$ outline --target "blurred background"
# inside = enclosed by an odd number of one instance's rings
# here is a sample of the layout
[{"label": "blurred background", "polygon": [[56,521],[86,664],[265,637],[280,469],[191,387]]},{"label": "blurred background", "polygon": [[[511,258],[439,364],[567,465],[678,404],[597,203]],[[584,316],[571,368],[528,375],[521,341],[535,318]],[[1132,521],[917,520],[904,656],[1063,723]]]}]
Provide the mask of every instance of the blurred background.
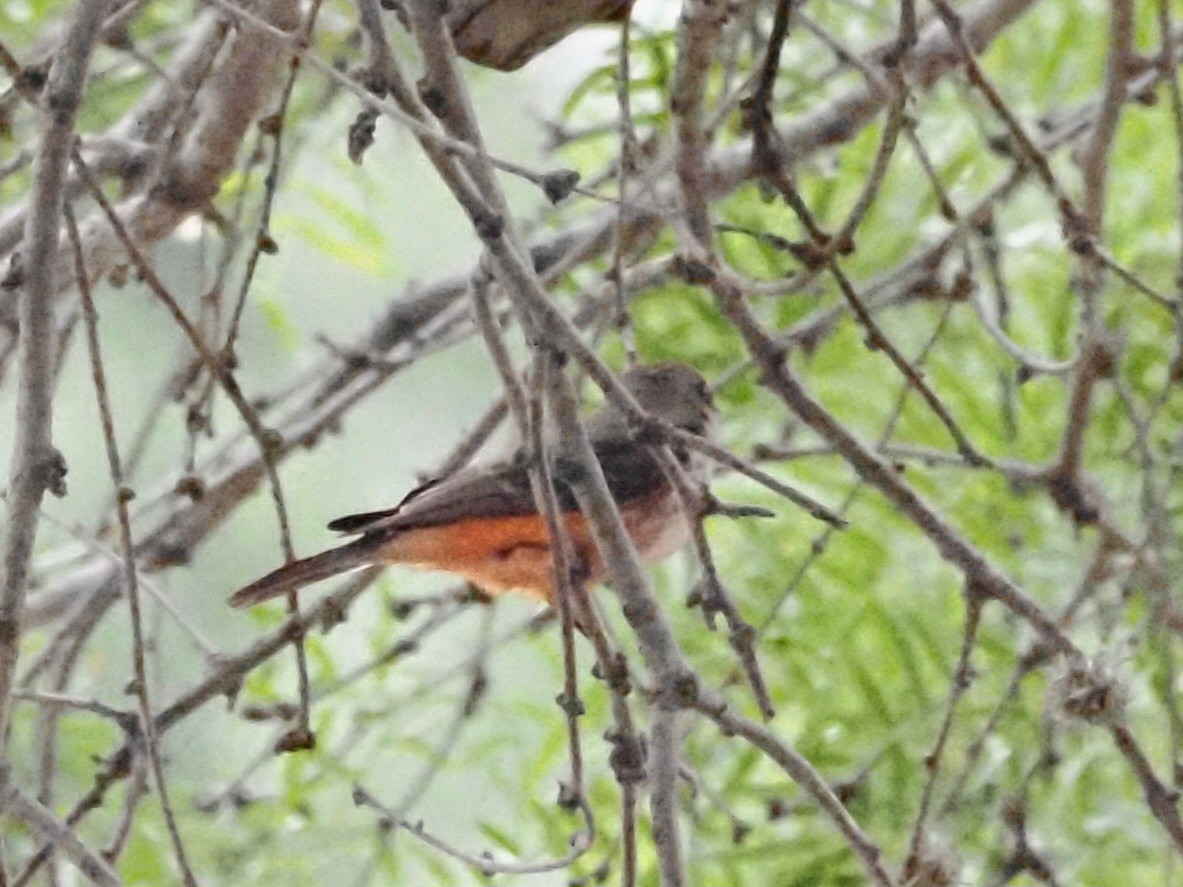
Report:
[{"label": "blurred background", "polygon": [[[775,81],[773,120],[790,147],[793,183],[823,229],[835,233],[870,194],[842,264],[888,338],[917,368],[986,464],[974,464],[853,318],[836,280],[801,261],[810,233],[773,190],[746,168],[752,128],[740,105],[755,89],[779,3],[737,4],[712,57],[707,99],[718,253],[747,283],[745,305],[792,349],[789,363],[821,402],[1054,619],[1106,675],[1153,774],[1172,789],[1183,771],[1183,724],[1177,709],[1181,300],[1177,4],[1042,0],[960,4],[986,72],[1051,167],[1055,189],[1040,181],[1008,122],[967,79],[931,8],[920,6],[922,42],[907,70],[906,120],[884,169],[877,170],[895,89],[882,55],[899,31],[899,5],[885,0],[809,0],[796,8]],[[847,515],[851,527],[837,535],[751,480],[721,474],[712,487],[721,498],[772,508],[774,519],[710,520],[710,540],[724,582],[751,625],[777,714],[770,728],[813,762],[884,851],[902,885],[1178,884],[1180,843],[1149,808],[1139,776],[1105,719],[1082,725],[1055,695],[1064,673],[1028,624],[992,601],[968,634],[963,580],[919,530],[765,388],[734,325],[707,291],[676,276],[672,226],[657,226],[628,245],[628,332],[612,323],[611,250],[574,262],[548,291],[615,369],[634,342],[641,361],[687,360],[716,382],[728,447]],[[483,884],[485,876],[353,804],[355,784],[466,852],[524,861],[561,857],[580,820],[554,803],[568,768],[558,627],[528,598],[474,601],[452,578],[391,568],[351,605],[344,623],[306,637],[316,750],[276,756],[272,747],[289,728],[298,679],[291,648],[261,658],[238,686],[183,714],[160,742],[182,836],[201,884],[366,885]],[[278,465],[297,554],[334,544],[325,523],[343,514],[388,507],[441,466],[501,394],[500,382],[460,299],[384,353],[365,350],[379,322],[466,277],[481,255],[481,242],[407,129],[383,117],[360,166],[346,156],[347,135],[362,106],[356,97],[305,65],[286,110],[270,225],[258,226],[275,142],[250,125],[209,209],[191,213],[150,246],[156,269],[179,305],[219,343],[260,232],[275,242],[258,257],[233,349],[235,377],[270,426],[289,430],[322,413],[312,394],[337,372],[355,372],[346,390],[376,387]],[[233,406],[199,369],[169,313],[121,259],[102,271],[94,292],[119,444],[133,464],[133,532],[141,550],[152,700],[161,711],[284,623],[281,604],[233,612],[225,598],[284,560],[266,481],[167,566],[155,531],[187,512],[193,482],[211,491],[258,452]],[[53,438],[69,465],[67,497],[45,500],[21,661],[28,687],[133,710],[127,605],[112,598],[89,635],[77,588],[117,558],[111,484],[76,295],[64,292]],[[552,206],[533,182],[501,176],[515,219],[535,244],[603,218],[617,193],[619,27],[587,27],[511,74],[462,63],[489,153],[537,172],[574,168],[590,191]],[[692,884],[854,885],[865,877],[847,842],[770,760],[701,720],[685,722],[682,822]],[[133,113],[213,10],[200,3],[129,3],[124,33],[98,46],[78,127],[88,148]],[[11,737],[15,774],[64,817],[100,782],[124,736],[110,717],[18,700]],[[671,194],[679,3],[641,0],[633,7],[629,91],[639,145],[634,200]],[[557,885],[620,881],[619,796],[608,761],[609,702],[581,640],[582,734],[598,840],[574,865],[497,883]],[[653,572],[685,656],[746,715],[759,718],[726,636],[685,603],[701,570],[689,552]],[[1083,206],[1094,192],[1080,166],[1104,117],[1121,11],[1132,5],[1127,70],[1104,158],[1100,226],[1086,233],[1106,267],[1073,245],[1055,187]],[[26,207],[37,123],[8,73],[0,121],[0,227]],[[137,807],[116,864],[126,884],[182,884],[155,793]],[[73,3],[8,0],[0,8],[0,43],[30,69],[56,48]],[[368,58],[354,3],[330,0],[320,10],[311,52],[358,78]],[[115,842],[135,780],[118,780],[78,830],[96,848]],[[14,449],[17,380],[10,360],[0,379],[0,454]],[[20,823],[3,822],[7,865],[19,872],[38,844]],[[141,181],[107,172],[107,196],[122,209],[147,190]],[[402,64],[419,72],[415,44],[389,12],[385,27]],[[82,884],[79,873],[60,859],[30,875],[29,883]],[[659,883],[644,811],[638,884]],[[640,670],[629,627],[609,603],[615,634]],[[510,348],[523,367],[531,351],[507,320]],[[275,112],[286,56],[258,116]],[[1070,437],[1081,462],[1064,461]]]}]

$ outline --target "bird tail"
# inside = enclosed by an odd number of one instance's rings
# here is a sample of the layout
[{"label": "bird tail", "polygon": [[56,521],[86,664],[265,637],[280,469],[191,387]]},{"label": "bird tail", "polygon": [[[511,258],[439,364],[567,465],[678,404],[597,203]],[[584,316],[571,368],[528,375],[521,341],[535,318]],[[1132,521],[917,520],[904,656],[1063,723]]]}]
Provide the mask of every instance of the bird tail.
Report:
[{"label": "bird tail", "polygon": [[375,551],[372,540],[360,539],[349,544],[286,564],[236,592],[228,599],[232,607],[247,607],[298,590],[304,586],[373,563]]}]

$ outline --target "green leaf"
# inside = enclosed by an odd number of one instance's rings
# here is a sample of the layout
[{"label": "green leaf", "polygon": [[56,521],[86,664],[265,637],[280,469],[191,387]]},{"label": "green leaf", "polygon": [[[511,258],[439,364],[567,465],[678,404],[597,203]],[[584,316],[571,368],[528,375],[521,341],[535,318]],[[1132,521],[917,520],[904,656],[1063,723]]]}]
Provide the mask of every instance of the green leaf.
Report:
[{"label": "green leaf", "polygon": [[482,821],[478,826],[481,834],[496,846],[506,851],[516,857],[521,857],[520,845],[507,831],[487,821]]},{"label": "green leaf", "polygon": [[287,311],[279,301],[271,298],[264,297],[256,300],[260,310],[268,327],[276,337],[281,348],[288,352],[294,352],[299,348],[300,336],[296,327],[292,322]]}]

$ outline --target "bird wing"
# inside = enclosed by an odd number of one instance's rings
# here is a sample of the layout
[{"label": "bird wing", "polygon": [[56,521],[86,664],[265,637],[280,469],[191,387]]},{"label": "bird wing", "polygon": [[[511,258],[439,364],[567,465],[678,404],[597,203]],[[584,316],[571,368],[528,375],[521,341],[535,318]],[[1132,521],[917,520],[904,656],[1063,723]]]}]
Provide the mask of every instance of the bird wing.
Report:
[{"label": "bird wing", "polygon": [[[524,460],[512,460],[501,464],[468,468],[443,478],[432,479],[412,490],[392,509],[344,516],[331,522],[328,529],[351,534],[397,532],[414,528],[443,525],[462,520],[530,515],[537,513]],[[614,499],[621,504],[656,491],[666,482],[658,463],[646,446],[631,440],[598,442],[594,448]],[[556,477],[555,486],[561,511],[568,512],[578,508],[569,484]]]},{"label": "bird wing", "polygon": [[510,463],[466,469],[446,477],[432,479],[410,491],[398,505],[388,510],[351,515],[336,519],[328,525],[330,529],[348,533],[372,533],[441,525],[468,518],[488,518],[526,515],[536,512],[525,467]]}]

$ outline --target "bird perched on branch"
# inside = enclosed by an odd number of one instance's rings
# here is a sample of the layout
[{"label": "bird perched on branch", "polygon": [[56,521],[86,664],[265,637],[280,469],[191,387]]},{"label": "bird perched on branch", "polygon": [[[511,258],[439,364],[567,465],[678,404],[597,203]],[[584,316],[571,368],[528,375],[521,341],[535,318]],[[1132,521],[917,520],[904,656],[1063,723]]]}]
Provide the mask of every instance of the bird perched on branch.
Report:
[{"label": "bird perched on branch", "polygon": [[[516,590],[550,601],[555,593],[550,543],[544,519],[537,510],[525,461],[513,459],[499,463],[470,467],[420,485],[392,509],[343,517],[331,522],[328,528],[360,537],[345,545],[287,564],[233,594],[232,606],[252,605],[352,569],[374,564],[401,564],[453,573],[492,593]],[[626,528],[644,561],[657,562],[682,546],[689,539],[690,525],[676,492],[651,445],[635,438],[625,415],[609,404],[585,420],[589,438]],[[714,412],[708,384],[696,370],[683,364],[672,363],[631,369],[620,380],[647,413],[674,426],[700,435],[709,432]],[[604,576],[604,567],[587,521],[578,510],[571,488],[557,477],[555,485],[564,524],[589,584]]]}]

